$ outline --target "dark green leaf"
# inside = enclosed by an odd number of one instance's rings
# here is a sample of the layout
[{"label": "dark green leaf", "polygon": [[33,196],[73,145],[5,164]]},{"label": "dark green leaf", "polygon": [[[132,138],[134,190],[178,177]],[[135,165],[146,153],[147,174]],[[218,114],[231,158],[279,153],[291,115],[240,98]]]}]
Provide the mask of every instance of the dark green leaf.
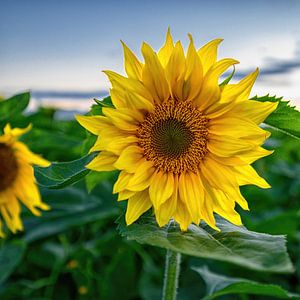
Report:
[{"label": "dark green leaf", "polygon": [[27,92],[25,93],[19,94],[12,97],[8,99],[1,101],[0,102],[0,123],[6,123],[10,121],[14,117],[23,112],[27,107],[29,103],[30,99],[30,94],[31,93]]},{"label": "dark green leaf", "polygon": [[87,189],[89,193],[100,183],[104,180],[108,179],[114,176],[114,172],[102,172],[92,171],[88,174],[87,174],[85,178],[86,182]]},{"label": "dark green leaf", "polygon": [[[42,193],[43,199],[45,202],[49,203],[52,209],[38,218],[27,219],[25,240],[30,243],[39,239],[51,236],[85,224],[117,216],[118,210],[117,206],[110,206],[107,197],[108,191],[105,191],[105,184],[101,187],[102,193],[99,198],[84,191],[74,187],[70,187],[62,190],[47,190]],[[50,198],[53,201],[49,201]]]},{"label": "dark green leaf", "polygon": [[267,216],[265,217],[260,221],[253,225],[255,230],[257,230],[261,232],[267,232],[271,234],[286,234],[291,237],[291,236],[295,236],[300,225],[299,223],[300,211],[286,211],[271,216]]},{"label": "dark green leaf", "polygon": [[13,241],[7,242],[0,247],[0,264],[1,268],[0,277],[0,283],[4,282],[10,275],[18,265],[21,261],[24,253],[26,249],[26,243],[23,241],[19,240],[15,240]]},{"label": "dark green leaf", "polygon": [[76,160],[68,162],[56,163],[52,163],[50,167],[45,168],[39,167],[35,167],[35,176],[39,185],[49,188],[56,189],[62,188],[67,186],[73,184],[81,179],[90,172],[85,167],[98,153],[93,153]]},{"label": "dark green leaf", "polygon": [[168,249],[188,255],[219,260],[228,262],[252,269],[256,270],[274,272],[293,272],[293,267],[287,253],[285,236],[274,236],[250,231],[242,226],[236,226],[217,216],[217,225],[222,232],[215,231],[202,221],[201,226],[190,225],[188,231],[183,233],[175,223],[161,228],[158,227],[153,217],[144,216],[136,223],[127,227],[123,218],[119,218],[119,232],[130,240],[135,240],[140,243],[143,243]]},{"label": "dark green leaf", "polygon": [[193,270],[200,274],[205,282],[207,289],[207,296],[202,299],[205,300],[209,300],[214,299],[220,296],[228,294],[252,294],[270,296],[278,298],[287,299],[300,299],[300,295],[290,293],[285,290],[279,286],[271,284],[264,284],[257,282],[241,278],[228,277],[211,272],[207,267],[192,267]]},{"label": "dark green leaf", "polygon": [[264,121],[264,124],[273,129],[277,130],[293,137],[300,140],[300,113],[294,106],[290,106],[288,101],[282,101],[282,98],[276,98],[275,96],[271,97],[268,95],[261,97],[254,97],[253,100],[264,102],[267,101],[275,102],[279,102],[277,109]]}]

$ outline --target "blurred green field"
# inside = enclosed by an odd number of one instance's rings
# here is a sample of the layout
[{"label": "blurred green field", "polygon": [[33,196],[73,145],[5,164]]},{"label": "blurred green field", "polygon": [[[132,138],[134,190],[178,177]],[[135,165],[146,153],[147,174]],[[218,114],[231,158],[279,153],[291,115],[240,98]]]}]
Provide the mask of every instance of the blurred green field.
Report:
[{"label": "blurred green field", "polygon": [[[112,186],[117,174],[113,172],[101,173],[91,172],[82,180],[74,185],[60,190],[41,188],[42,199],[53,208],[50,212],[46,212],[39,218],[34,217],[24,209],[23,216],[26,231],[17,235],[10,235],[5,239],[0,240],[0,299],[28,299],[32,300],[45,299],[143,299],[147,300],[160,299],[165,255],[165,250],[129,241],[118,233],[116,220],[124,211],[126,203],[117,203],[116,197],[112,195]],[[271,184],[272,189],[264,190],[250,186],[244,187],[242,191],[249,203],[250,212],[240,211],[245,226],[250,230],[266,233],[287,235],[287,248],[296,269],[293,274],[275,274],[253,271],[228,263],[183,256],[178,299],[202,299],[218,280],[206,269],[201,269],[204,275],[200,276],[192,267],[206,267],[212,272],[227,278],[244,278],[262,283],[277,284],[292,293],[300,293],[300,211],[299,207],[300,191],[300,142],[275,130],[265,146],[269,149],[275,149],[274,154],[256,163],[256,169]],[[8,111],[0,117],[1,129],[8,120],[13,126],[23,127],[32,122],[33,128],[23,139],[33,152],[41,154],[50,161],[70,161],[81,157],[87,153],[93,139],[75,120],[67,121],[55,119],[56,110],[48,108],[40,108],[37,112],[24,114],[22,108],[15,107],[13,112]],[[247,295],[247,288],[244,294],[231,294],[218,297],[218,299],[275,299],[264,295]],[[252,286],[252,291],[259,292],[259,286]]]}]

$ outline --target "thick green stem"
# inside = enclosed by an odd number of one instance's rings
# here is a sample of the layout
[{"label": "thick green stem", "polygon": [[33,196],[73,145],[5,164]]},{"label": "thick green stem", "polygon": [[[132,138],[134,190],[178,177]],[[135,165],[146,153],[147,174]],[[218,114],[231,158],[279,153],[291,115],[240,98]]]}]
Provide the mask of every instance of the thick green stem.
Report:
[{"label": "thick green stem", "polygon": [[170,250],[167,250],[166,256],[165,273],[164,278],[163,295],[162,299],[165,300],[174,300],[176,299],[178,284],[178,279],[180,271],[180,267],[181,255],[182,254],[174,252]]}]

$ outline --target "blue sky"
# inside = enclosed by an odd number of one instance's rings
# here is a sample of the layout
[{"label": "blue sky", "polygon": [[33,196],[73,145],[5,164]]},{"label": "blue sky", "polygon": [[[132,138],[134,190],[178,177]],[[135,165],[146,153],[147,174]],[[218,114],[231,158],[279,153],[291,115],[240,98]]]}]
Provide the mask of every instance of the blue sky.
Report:
[{"label": "blue sky", "polygon": [[166,30],[169,25],[175,39],[180,39],[187,45],[187,32],[192,33],[198,46],[216,37],[225,38],[220,50],[220,57],[236,57],[241,63],[238,67],[237,75],[253,70],[256,66],[260,67],[262,74],[257,85],[257,94],[269,91],[273,94],[284,95],[292,99],[300,100],[300,1],[294,0],[279,1],[275,0],[239,1],[228,0],[218,1],[101,1],[76,1],[0,0],[2,13],[0,20],[0,93],[14,92],[26,89],[43,90],[89,91],[107,89],[110,85],[100,70],[107,69],[123,72],[122,49],[119,40],[123,40],[137,53],[143,40],[149,42],[155,49],[159,49],[164,40]]}]

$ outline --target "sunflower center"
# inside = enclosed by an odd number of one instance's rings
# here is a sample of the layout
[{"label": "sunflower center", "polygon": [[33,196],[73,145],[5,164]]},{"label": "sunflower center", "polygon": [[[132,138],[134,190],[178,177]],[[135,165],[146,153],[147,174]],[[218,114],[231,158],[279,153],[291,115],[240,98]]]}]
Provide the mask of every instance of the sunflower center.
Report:
[{"label": "sunflower center", "polygon": [[167,172],[172,172],[178,174],[188,170],[196,172],[199,164],[207,152],[207,144],[208,134],[207,125],[209,120],[196,108],[188,101],[180,101],[170,100],[167,102],[156,106],[153,112],[147,115],[145,119],[139,126],[137,133],[139,140],[139,145],[143,148],[146,159],[154,162],[154,166],[160,170]]},{"label": "sunflower center", "polygon": [[9,187],[14,181],[16,179],[18,166],[17,163],[13,150],[8,146],[6,144],[0,143],[0,191],[2,191]]},{"label": "sunflower center", "polygon": [[171,119],[162,120],[155,123],[152,129],[152,142],[155,151],[161,155],[164,155],[172,157],[178,157],[188,150],[189,146],[194,138],[193,134],[186,126],[183,122],[175,119],[169,118]]}]

